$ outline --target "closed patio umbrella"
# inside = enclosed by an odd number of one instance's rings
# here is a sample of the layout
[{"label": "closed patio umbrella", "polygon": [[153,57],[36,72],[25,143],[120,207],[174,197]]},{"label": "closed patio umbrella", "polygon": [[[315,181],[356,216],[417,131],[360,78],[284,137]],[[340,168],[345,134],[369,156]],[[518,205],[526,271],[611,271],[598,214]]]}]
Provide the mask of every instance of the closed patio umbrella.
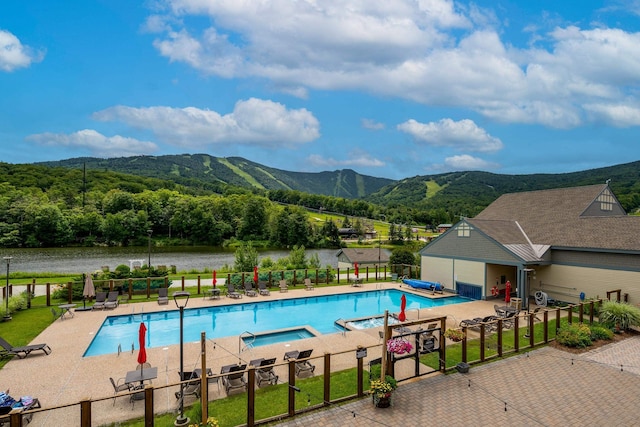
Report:
[{"label": "closed patio umbrella", "polygon": [[254,266],[254,274],[253,279],[255,284],[259,283],[258,282],[259,277],[258,274],[258,267],[256,266]]},{"label": "closed patio umbrella", "polygon": [[357,277],[359,276],[359,272],[358,263],[356,263],[358,262],[354,263],[355,275]]},{"label": "closed patio umbrella", "polygon": [[510,299],[511,285],[510,281],[506,281],[505,294],[505,302],[508,303],[510,302]]},{"label": "closed patio umbrella", "polygon": [[91,274],[87,274],[83,290],[83,308],[86,308],[86,300],[87,298],[91,298],[95,296],[95,288],[93,283]]},{"label": "closed patio umbrella", "polygon": [[406,319],[405,308],[406,310],[406,297],[404,293],[401,297],[401,310],[399,314],[398,319],[402,322],[404,322]]},{"label": "closed patio umbrella", "polygon": [[213,276],[212,283],[214,289],[216,286],[217,281],[216,276],[216,270],[214,270],[213,272]]}]

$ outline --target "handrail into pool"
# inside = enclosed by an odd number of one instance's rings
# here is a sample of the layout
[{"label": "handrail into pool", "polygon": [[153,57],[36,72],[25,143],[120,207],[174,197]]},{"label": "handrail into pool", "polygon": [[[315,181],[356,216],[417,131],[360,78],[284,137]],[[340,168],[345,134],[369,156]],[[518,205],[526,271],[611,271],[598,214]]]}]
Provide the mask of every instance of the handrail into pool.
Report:
[{"label": "handrail into pool", "polygon": [[[245,349],[252,348],[253,343],[254,343],[256,338],[255,334],[252,333],[248,331],[244,331],[239,335],[238,350],[238,354],[242,353]],[[246,337],[252,337],[252,340],[247,344],[245,344],[245,348],[243,350],[242,346],[243,341],[244,342],[243,338]]]},{"label": "handrail into pool", "polygon": [[343,326],[344,327],[340,327],[340,323],[339,323],[341,320],[343,325],[347,323],[345,321],[343,318],[339,318],[334,321],[334,328],[338,330],[343,336],[343,337],[346,336],[346,328]]}]

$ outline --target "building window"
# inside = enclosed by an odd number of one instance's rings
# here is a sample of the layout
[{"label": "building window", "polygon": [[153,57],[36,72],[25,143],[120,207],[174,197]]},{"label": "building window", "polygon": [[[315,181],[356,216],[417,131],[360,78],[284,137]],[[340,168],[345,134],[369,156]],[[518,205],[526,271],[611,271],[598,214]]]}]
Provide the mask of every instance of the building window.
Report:
[{"label": "building window", "polygon": [[612,211],[614,206],[615,202],[614,196],[612,195],[610,191],[606,190],[600,194],[596,200],[600,203],[600,209],[603,211]]},{"label": "building window", "polygon": [[457,233],[458,237],[469,237],[470,235],[471,227],[466,223],[462,223],[464,224],[460,224],[457,228]]}]

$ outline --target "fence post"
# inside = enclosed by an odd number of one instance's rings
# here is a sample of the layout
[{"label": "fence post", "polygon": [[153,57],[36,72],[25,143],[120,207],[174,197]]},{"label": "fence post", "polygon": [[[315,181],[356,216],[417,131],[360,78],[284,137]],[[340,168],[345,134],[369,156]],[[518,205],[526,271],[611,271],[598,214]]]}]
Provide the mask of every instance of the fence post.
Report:
[{"label": "fence post", "polygon": [[183,276],[185,275],[181,276],[181,291],[184,291],[185,289],[185,276]]},{"label": "fence post", "polygon": [[579,304],[579,322],[582,323],[583,323],[583,313],[584,305],[581,301]]},{"label": "fence post", "polygon": [[197,294],[200,295],[201,291],[201,275],[197,275]]},{"label": "fence post", "polygon": [[150,297],[151,277],[147,277],[146,290],[147,299],[151,298]]},{"label": "fence post", "polygon": [[589,319],[590,325],[592,325],[594,321],[594,302],[592,299],[590,302],[590,310]]},{"label": "fence post", "polygon": [[498,349],[498,353],[499,357],[503,357],[503,321],[501,317],[498,321],[497,342]]},{"label": "fence post", "polygon": [[247,401],[247,427],[253,427],[255,422],[255,366],[251,365],[248,372],[248,378]]},{"label": "fence post", "polygon": [[81,427],[91,427],[91,400],[84,400],[80,402],[81,410]]},{"label": "fence post", "polygon": [[514,346],[515,352],[519,352],[519,346],[520,348],[519,339],[519,316],[517,315],[513,317],[514,338]]},{"label": "fence post", "polygon": [[67,284],[68,290],[68,303],[71,304],[72,302],[73,286],[73,282],[69,281]]},{"label": "fence post", "polygon": [[128,280],[128,294],[129,300],[131,300],[133,295],[133,280],[134,279],[130,278]]},{"label": "fence post", "polygon": [[[207,377],[206,352],[206,332],[202,331],[201,334],[201,389],[200,397],[201,399],[201,407],[202,421],[204,422],[208,417],[208,383],[209,379]],[[251,374],[249,374],[250,385],[254,385],[251,381]],[[254,403],[250,399],[250,404]]]},{"label": "fence post", "polygon": [[295,385],[295,361],[290,359],[288,365],[288,379],[289,377],[288,386],[288,415],[292,418],[295,414],[295,393],[298,389]]},{"label": "fence post", "polygon": [[154,390],[153,386],[147,386],[144,391],[145,393],[145,412],[144,419],[145,427],[154,427]]},{"label": "fence post", "polygon": [[486,326],[483,322],[480,327],[480,361],[484,361],[485,359],[485,326]]},{"label": "fence post", "polygon": [[548,343],[549,339],[548,330],[548,311],[545,309],[543,312],[544,333],[544,342],[547,343]]},{"label": "fence post", "polygon": [[51,304],[50,300],[51,296],[50,287],[51,285],[48,281],[46,284],[46,305],[48,308]]},{"label": "fence post", "polygon": [[331,378],[330,379],[331,373],[331,354],[324,352],[324,373],[323,377],[324,387],[324,394],[323,398],[324,402],[324,406],[328,406],[331,400],[330,396]]},{"label": "fence post", "polygon": [[462,328],[462,329],[464,336],[462,342],[462,354],[461,356],[462,362],[467,362],[468,355],[467,354],[467,328],[466,326]]},{"label": "fence post", "polygon": [[[364,395],[363,382],[363,358],[361,357],[357,357],[356,362],[357,360],[357,393],[358,397],[363,397]],[[363,347],[359,345],[356,350],[356,354],[358,353],[357,352],[363,349]]]}]

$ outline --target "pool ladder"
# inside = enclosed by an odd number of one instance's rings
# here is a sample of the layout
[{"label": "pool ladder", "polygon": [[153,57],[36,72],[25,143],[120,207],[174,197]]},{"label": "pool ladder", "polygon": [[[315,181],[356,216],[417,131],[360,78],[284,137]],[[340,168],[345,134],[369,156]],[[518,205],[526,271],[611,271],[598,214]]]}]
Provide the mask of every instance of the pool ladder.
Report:
[{"label": "pool ladder", "polygon": [[[254,344],[256,338],[255,334],[252,333],[248,331],[243,331],[239,336],[238,350],[238,354],[242,353],[245,349],[249,349],[253,348],[253,342]],[[242,349],[242,345],[244,341],[243,338],[246,337],[250,337],[252,338],[250,342],[246,344],[245,345]]]},{"label": "pool ladder", "polygon": [[340,324],[339,322],[341,321],[346,325],[345,319],[341,318],[339,318],[334,321],[334,328],[339,331],[342,335],[344,337],[346,337],[346,331],[347,331],[346,327],[340,326]]}]

